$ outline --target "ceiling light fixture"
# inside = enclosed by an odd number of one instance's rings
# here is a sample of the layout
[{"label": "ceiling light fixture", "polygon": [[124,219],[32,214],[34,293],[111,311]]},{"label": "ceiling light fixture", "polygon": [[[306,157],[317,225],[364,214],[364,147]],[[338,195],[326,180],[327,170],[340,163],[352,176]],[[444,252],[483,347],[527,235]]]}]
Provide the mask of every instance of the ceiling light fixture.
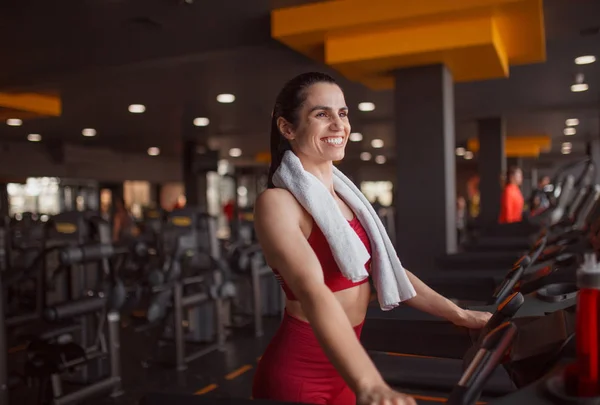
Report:
[{"label": "ceiling light fixture", "polygon": [[381,155],[379,155],[375,157],[375,162],[378,164],[382,164],[386,163],[387,160],[385,156]]},{"label": "ceiling light fixture", "polygon": [[242,150],[239,148],[231,148],[229,151],[229,156],[234,157],[240,157],[242,154]]},{"label": "ceiling light fixture", "polygon": [[466,152],[466,149],[463,147],[458,147],[455,152],[456,154],[456,156],[464,156]]},{"label": "ceiling light fixture", "polygon": [[358,108],[360,111],[367,112],[374,111],[375,109],[375,104],[371,102],[362,102],[358,104]]},{"label": "ceiling light fixture", "polygon": [[384,144],[383,140],[379,139],[373,139],[371,142],[371,146],[374,148],[383,148]]},{"label": "ceiling light fixture", "polygon": [[128,107],[128,111],[131,113],[139,114],[145,112],[146,108],[144,105],[140,104],[133,104]]},{"label": "ceiling light fixture", "polygon": [[232,103],[235,101],[235,97],[233,94],[229,94],[225,93],[223,94],[219,94],[217,97],[217,101],[221,103]]},{"label": "ceiling light fixture", "polygon": [[367,152],[362,152],[360,155],[360,159],[363,161],[367,161],[371,160],[372,156],[371,153]]},{"label": "ceiling light fixture", "polygon": [[157,147],[149,147],[147,151],[148,155],[153,156],[158,156],[160,153],[160,149]]},{"label": "ceiling light fixture", "polygon": [[204,117],[196,117],[193,122],[194,126],[200,127],[204,127],[209,125],[210,121],[208,118]]},{"label": "ceiling light fixture", "polygon": [[15,126],[13,127],[21,126],[22,124],[22,120],[17,118],[8,118],[6,122],[8,126]]},{"label": "ceiling light fixture", "polygon": [[565,123],[567,127],[575,126],[579,125],[579,120],[576,118],[570,118],[572,119],[567,119]]},{"label": "ceiling light fixture", "polygon": [[97,133],[95,129],[91,128],[86,128],[82,130],[82,135],[86,137],[92,137],[96,136]]},{"label": "ceiling light fixture", "polygon": [[353,132],[355,133],[351,133],[349,137],[349,140],[353,142],[357,142],[362,141],[363,137],[361,133],[357,132]]},{"label": "ceiling light fixture", "polygon": [[42,140],[42,136],[39,134],[30,134],[27,136],[27,140],[31,142],[39,142]]},{"label": "ceiling light fixture", "polygon": [[575,84],[571,85],[571,91],[574,92],[583,92],[588,90],[589,88],[588,84],[584,83],[579,83],[581,84]]},{"label": "ceiling light fixture", "polygon": [[588,90],[589,88],[588,84],[584,83],[584,75],[581,73],[577,73],[575,76],[575,84],[571,85],[571,91],[574,92],[583,92]]},{"label": "ceiling light fixture", "polygon": [[464,159],[466,160],[470,160],[473,159],[474,155],[472,151],[466,151],[464,155]]},{"label": "ceiling light fixture", "polygon": [[590,64],[595,62],[596,61],[596,57],[593,55],[586,55],[582,56],[575,58],[575,64],[580,65]]},{"label": "ceiling light fixture", "polygon": [[565,128],[563,132],[564,132],[564,135],[569,136],[575,135],[576,133],[576,129],[572,127],[567,127],[569,128]]}]

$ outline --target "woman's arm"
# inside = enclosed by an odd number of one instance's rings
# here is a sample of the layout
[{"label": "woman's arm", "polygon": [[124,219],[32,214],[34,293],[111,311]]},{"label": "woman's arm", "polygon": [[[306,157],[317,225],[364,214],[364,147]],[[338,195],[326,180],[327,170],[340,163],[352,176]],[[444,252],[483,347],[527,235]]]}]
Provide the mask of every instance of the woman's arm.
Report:
[{"label": "woman's arm", "polygon": [[457,325],[473,328],[482,328],[492,315],[490,313],[466,310],[459,307],[455,304],[432,289],[411,272],[406,270],[407,275],[417,294],[416,296],[406,301],[406,304],[419,310],[435,316],[443,318]]},{"label": "woman's arm", "polygon": [[255,210],[255,226],[258,238],[269,266],[277,269],[301,304],[304,313],[327,356],[351,389],[361,397],[369,396],[367,402],[377,403],[381,400],[392,398],[399,404],[414,404],[413,399],[390,390],[357,338],[352,326],[341,305],[329,288],[325,285],[321,265],[301,230],[300,223],[303,213],[301,208],[290,193],[284,190],[274,189],[265,191],[257,200]]}]

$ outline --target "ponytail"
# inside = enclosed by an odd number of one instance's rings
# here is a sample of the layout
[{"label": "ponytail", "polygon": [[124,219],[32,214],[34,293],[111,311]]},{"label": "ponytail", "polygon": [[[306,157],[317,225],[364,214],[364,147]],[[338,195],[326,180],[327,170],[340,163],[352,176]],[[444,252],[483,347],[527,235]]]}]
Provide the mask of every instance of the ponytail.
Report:
[{"label": "ponytail", "polygon": [[274,114],[272,118],[271,126],[270,143],[271,162],[269,168],[267,186],[269,188],[274,188],[276,187],[273,182],[273,177],[281,162],[286,151],[291,149],[290,141],[281,135],[277,123],[278,117]]}]

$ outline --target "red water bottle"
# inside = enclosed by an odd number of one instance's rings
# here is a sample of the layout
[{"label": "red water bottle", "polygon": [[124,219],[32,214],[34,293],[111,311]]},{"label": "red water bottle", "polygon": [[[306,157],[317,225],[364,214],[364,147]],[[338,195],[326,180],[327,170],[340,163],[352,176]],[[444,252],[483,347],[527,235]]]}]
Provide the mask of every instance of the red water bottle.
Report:
[{"label": "red water bottle", "polygon": [[600,303],[600,266],[597,262],[595,254],[588,254],[577,274],[577,284],[580,290],[578,298],[576,319],[577,325],[576,335],[577,349],[578,397],[589,397],[600,396],[600,370],[599,345],[600,335],[599,331]]}]

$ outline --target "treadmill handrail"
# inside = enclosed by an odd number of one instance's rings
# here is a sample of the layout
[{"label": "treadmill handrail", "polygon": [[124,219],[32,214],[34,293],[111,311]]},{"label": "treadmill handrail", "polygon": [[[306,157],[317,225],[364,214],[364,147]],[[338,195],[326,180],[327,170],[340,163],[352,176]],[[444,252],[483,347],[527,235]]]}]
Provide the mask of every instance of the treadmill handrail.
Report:
[{"label": "treadmill handrail", "polygon": [[482,389],[497,366],[501,362],[509,348],[516,335],[517,329],[515,325],[511,322],[506,322],[490,332],[485,338],[480,349],[467,369],[464,373],[448,398],[447,405],[474,405],[481,394]]}]

